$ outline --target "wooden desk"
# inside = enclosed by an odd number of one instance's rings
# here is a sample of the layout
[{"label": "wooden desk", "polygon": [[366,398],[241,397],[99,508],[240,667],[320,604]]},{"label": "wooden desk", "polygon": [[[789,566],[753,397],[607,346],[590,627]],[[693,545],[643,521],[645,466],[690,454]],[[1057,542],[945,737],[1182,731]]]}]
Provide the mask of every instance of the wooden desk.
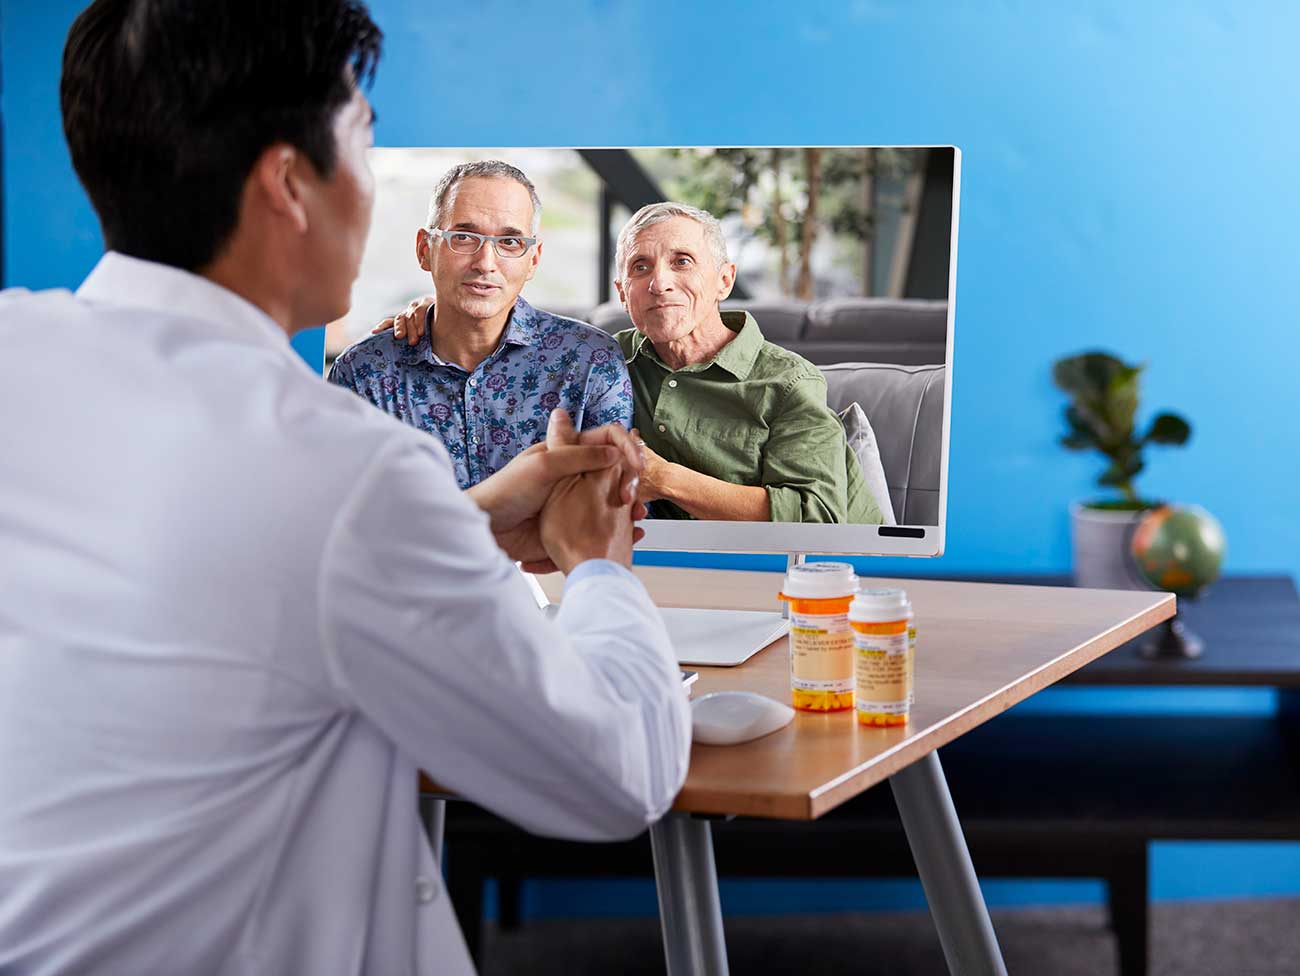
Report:
[{"label": "wooden desk", "polygon": [[[671,815],[650,829],[669,974],[727,972],[709,824],[700,814],[812,819],[889,778],[950,970],[963,973],[1005,972],[935,750],[1174,614],[1174,597],[1164,593],[1090,590],[965,582],[871,579],[870,585],[904,585],[913,601],[918,628],[916,701],[909,726],[897,730],[858,727],[851,712],[832,715],[799,714],[790,726],[762,739],[731,747],[694,746],[687,780]],[[636,571],[660,606],[699,606],[724,609],[774,608],[781,574],[640,567]],[[726,689],[752,690],[786,701],[789,690],[784,638],[738,668],[702,668],[695,695]],[[553,576],[542,581],[552,599],[559,598],[562,580]]]}]

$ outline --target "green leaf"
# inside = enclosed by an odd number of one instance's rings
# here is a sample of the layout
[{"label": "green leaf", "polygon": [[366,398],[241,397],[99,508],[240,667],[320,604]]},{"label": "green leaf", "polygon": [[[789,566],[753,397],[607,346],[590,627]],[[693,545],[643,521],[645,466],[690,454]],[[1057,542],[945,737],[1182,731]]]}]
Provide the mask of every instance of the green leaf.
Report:
[{"label": "green leaf", "polygon": [[1139,395],[1139,378],[1142,367],[1131,367],[1123,366],[1112,374],[1105,396],[1105,415],[1117,441],[1127,441],[1131,440]]},{"label": "green leaf", "polygon": [[1090,448],[1099,448],[1098,432],[1090,417],[1080,411],[1075,405],[1071,404],[1064,409],[1065,419],[1070,430],[1059,439],[1065,447],[1075,450]]},{"label": "green leaf", "polygon": [[1116,441],[1115,434],[1107,418],[1104,400],[1099,397],[1088,399],[1077,398],[1067,409],[1067,421],[1073,429],[1088,432],[1097,443],[1098,449],[1106,452]]},{"label": "green leaf", "polygon": [[1128,368],[1122,361],[1108,353],[1094,351],[1060,359],[1053,366],[1053,380],[1059,388],[1077,398],[1095,399],[1105,395],[1115,375]]},{"label": "green leaf", "polygon": [[1065,407],[1064,413],[1067,424],[1073,433],[1084,433],[1090,435],[1094,435],[1094,428],[1090,418],[1079,410],[1073,403]]},{"label": "green leaf", "polygon": [[1143,439],[1143,443],[1153,443],[1175,445],[1185,444],[1190,437],[1191,429],[1187,421],[1179,415],[1168,413],[1162,413],[1155,417],[1148,431]]}]

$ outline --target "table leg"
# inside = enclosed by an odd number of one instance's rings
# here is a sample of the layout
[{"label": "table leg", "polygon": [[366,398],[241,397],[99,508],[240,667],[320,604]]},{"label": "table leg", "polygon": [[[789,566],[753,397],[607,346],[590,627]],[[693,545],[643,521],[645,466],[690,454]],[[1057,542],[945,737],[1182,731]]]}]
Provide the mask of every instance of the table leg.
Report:
[{"label": "table leg", "polygon": [[728,968],[722,925],[718,888],[709,821],[671,812],[650,828],[654,866],[668,976],[727,976]]},{"label": "table leg", "polygon": [[950,972],[954,974],[982,974],[1006,976],[1006,970],[936,751],[923,759],[911,764],[889,778],[893,793]]}]

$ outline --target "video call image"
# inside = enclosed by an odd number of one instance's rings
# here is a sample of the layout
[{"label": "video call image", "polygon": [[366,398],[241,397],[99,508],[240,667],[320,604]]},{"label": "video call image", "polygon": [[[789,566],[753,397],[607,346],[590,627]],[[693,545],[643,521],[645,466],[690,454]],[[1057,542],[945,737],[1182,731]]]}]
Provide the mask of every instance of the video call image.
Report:
[{"label": "video call image", "polygon": [[[370,240],[349,316],[327,327],[327,376],[397,418],[442,440],[463,488],[481,481],[546,436],[548,416],[562,407],[580,430],[615,422],[637,430],[644,443],[645,469],[638,492],[652,519],[934,526],[939,517],[956,155],[952,148],[843,147],[610,149],[374,148],[376,199]],[[373,331],[396,315],[398,328]]]}]

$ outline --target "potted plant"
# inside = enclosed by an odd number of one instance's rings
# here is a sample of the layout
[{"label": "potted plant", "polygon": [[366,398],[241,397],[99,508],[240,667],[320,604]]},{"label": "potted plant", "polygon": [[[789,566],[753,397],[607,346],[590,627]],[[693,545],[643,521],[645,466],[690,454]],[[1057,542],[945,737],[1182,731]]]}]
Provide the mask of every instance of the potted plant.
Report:
[{"label": "potted plant", "polygon": [[1128,564],[1127,543],[1134,526],[1143,513],[1161,503],[1140,497],[1132,481],[1144,469],[1143,450],[1150,444],[1182,445],[1190,438],[1191,427],[1183,417],[1169,412],[1158,414],[1140,436],[1134,428],[1139,396],[1139,378],[1144,367],[1127,364],[1109,353],[1094,351],[1059,359],[1053,366],[1053,382],[1072,399],[1063,411],[1069,431],[1060,438],[1063,445],[1072,450],[1098,450],[1109,463],[1097,480],[1101,488],[1117,490],[1119,496],[1071,505],[1075,585],[1109,588],[1135,588],[1140,586]]}]

